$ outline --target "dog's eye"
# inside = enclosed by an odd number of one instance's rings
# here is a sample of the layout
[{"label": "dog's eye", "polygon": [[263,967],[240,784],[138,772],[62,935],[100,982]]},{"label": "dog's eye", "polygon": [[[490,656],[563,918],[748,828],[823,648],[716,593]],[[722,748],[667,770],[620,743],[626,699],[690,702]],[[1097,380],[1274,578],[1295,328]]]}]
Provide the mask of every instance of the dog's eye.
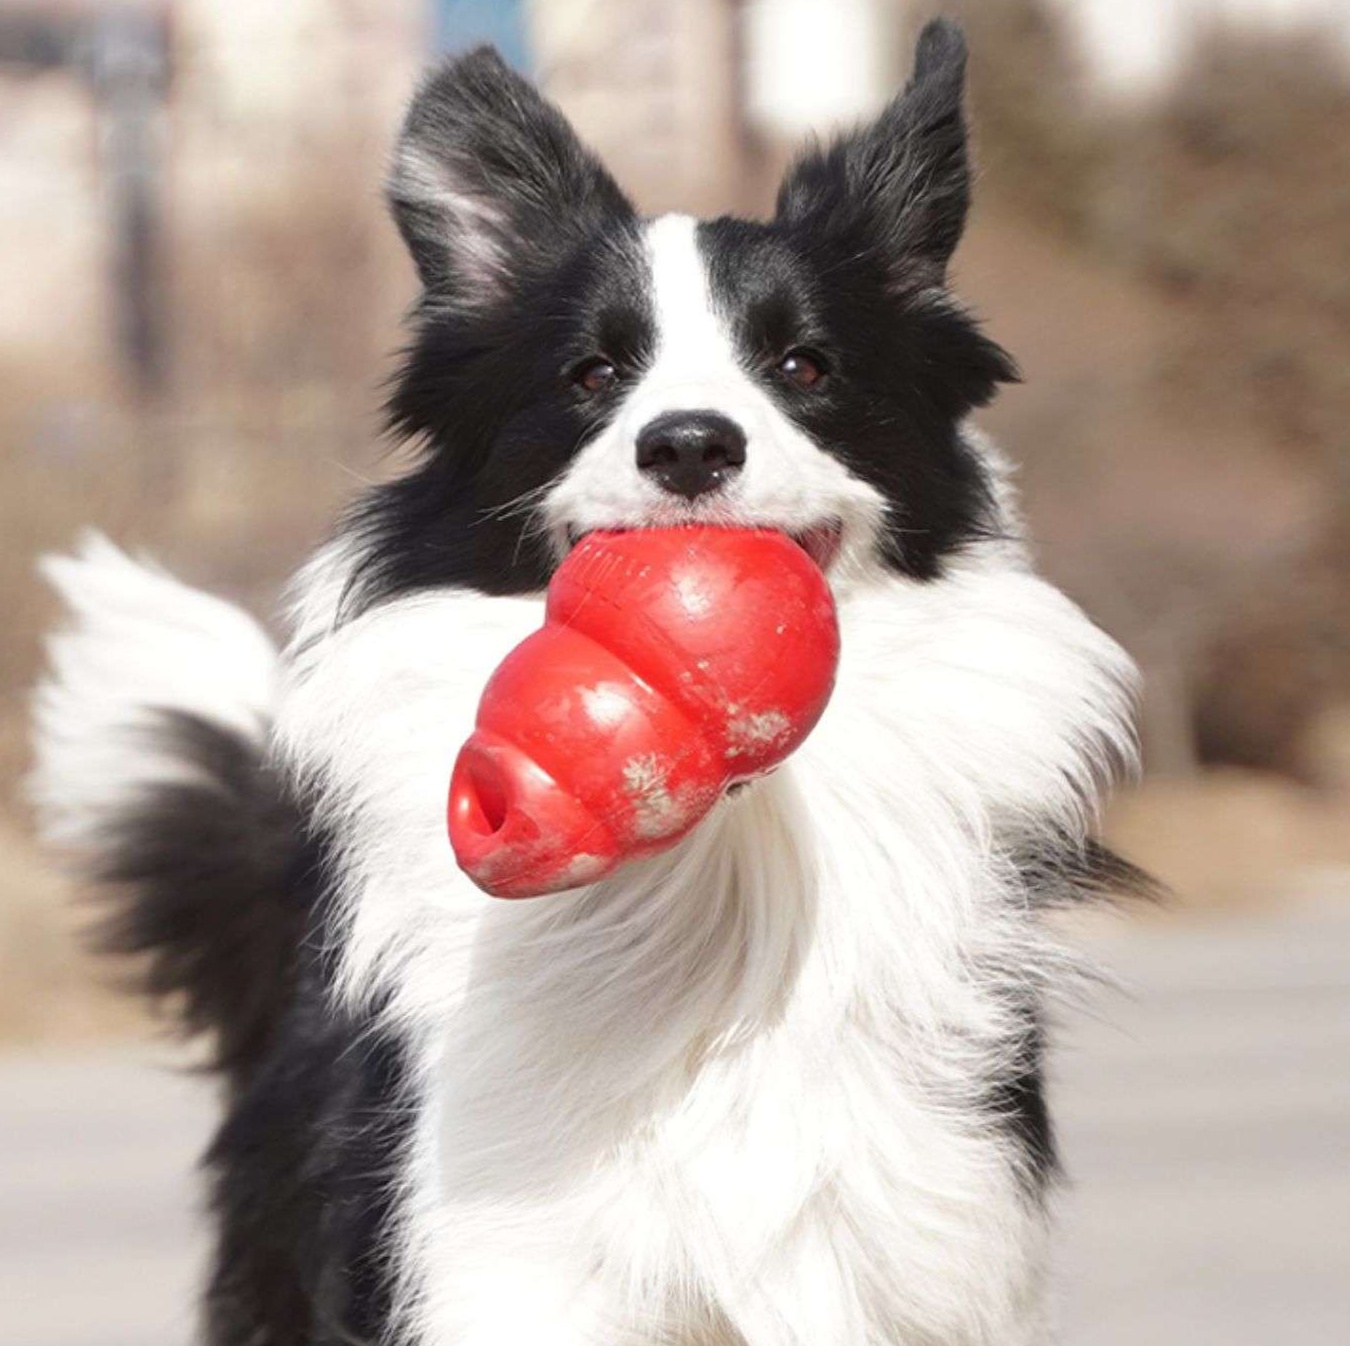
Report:
[{"label": "dog's eye", "polygon": [[814,390],[821,382],[827,373],[823,359],[814,353],[803,350],[793,350],[786,355],[777,366],[778,372],[791,383],[802,390]]},{"label": "dog's eye", "polygon": [[618,377],[617,371],[614,365],[605,359],[599,358],[584,363],[573,372],[573,381],[586,393],[597,394],[611,387]]}]

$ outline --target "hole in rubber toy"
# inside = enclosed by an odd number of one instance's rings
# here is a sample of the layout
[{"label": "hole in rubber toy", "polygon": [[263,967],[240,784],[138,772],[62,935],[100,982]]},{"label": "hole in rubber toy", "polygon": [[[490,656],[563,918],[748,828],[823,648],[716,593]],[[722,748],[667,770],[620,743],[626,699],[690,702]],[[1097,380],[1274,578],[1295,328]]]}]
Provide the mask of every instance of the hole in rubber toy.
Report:
[{"label": "hole in rubber toy", "polygon": [[462,780],[458,803],[461,815],[472,831],[484,837],[491,837],[501,830],[509,813],[509,798],[505,782],[496,764],[486,758],[480,757],[471,761]]}]

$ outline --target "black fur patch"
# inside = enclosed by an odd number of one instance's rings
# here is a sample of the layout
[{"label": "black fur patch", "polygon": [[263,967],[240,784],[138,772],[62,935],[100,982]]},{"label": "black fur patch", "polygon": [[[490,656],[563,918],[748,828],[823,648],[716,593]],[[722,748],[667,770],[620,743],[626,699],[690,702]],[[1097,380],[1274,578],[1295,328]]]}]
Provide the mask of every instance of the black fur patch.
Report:
[{"label": "black fur patch", "polygon": [[[1093,838],[1079,839],[1050,832],[1017,848],[1010,858],[1028,902],[1045,910],[1101,901],[1159,900],[1163,894],[1159,884],[1143,871]],[[1021,1157],[1021,1172],[1030,1196],[1038,1200],[1059,1172],[1059,1161],[1044,1089],[1045,1031],[1038,1002],[1029,993],[1015,1011],[1022,1028],[1009,1069],[988,1083],[985,1105],[992,1121],[1011,1136]]]},{"label": "black fur patch", "polygon": [[986,1106],[995,1123],[1012,1137],[1021,1159],[1019,1172],[1030,1197],[1039,1200],[1060,1171],[1059,1158],[1045,1093],[1044,1067],[1045,1037],[1039,1014],[1033,1004],[1029,1003],[1021,1013],[1023,1028],[1011,1068],[1006,1075],[991,1082],[986,1098]]},{"label": "black fur patch", "polygon": [[[942,559],[974,540],[989,536],[995,511],[985,471],[957,428],[969,411],[991,399],[998,381],[1013,377],[1012,365],[943,291],[888,292],[885,257],[852,235],[818,235],[782,223],[760,224],[723,218],[700,226],[699,236],[715,301],[729,322],[743,361],[816,445],[837,457],[854,475],[874,486],[890,506],[883,542],[883,557],[894,570],[921,580],[939,575]],[[821,357],[827,375],[816,388],[802,390],[776,372],[780,360],[793,348],[805,348]]]},{"label": "black fur patch", "polygon": [[309,919],[318,882],[316,849],[304,838],[302,814],[261,760],[256,746],[236,734],[194,716],[166,711],[154,732],[156,752],[179,759],[196,780],[150,790],[128,806],[99,845],[92,879],[112,890],[107,916],[95,934],[104,952],[141,956],[137,988],[178,1017],[187,1033],[211,1035],[216,1067],[229,1073],[247,1072],[267,1053],[274,1030],[293,995],[297,949]]},{"label": "black fur patch", "polygon": [[791,346],[804,346],[823,355],[828,378],[808,393],[770,375],[769,385],[807,434],[880,492],[891,506],[884,553],[892,569],[924,580],[939,574],[941,558],[989,532],[993,512],[990,488],[979,463],[957,431],[968,412],[991,401],[999,384],[1019,378],[1012,358],[985,336],[945,289],[947,264],[964,230],[969,200],[967,137],[962,105],[966,51],[958,27],[938,19],[921,33],[910,83],[873,124],[805,155],[783,180],[774,221],[766,226],[723,220],[704,226],[702,235],[718,300],[734,324],[749,366],[764,372]]},{"label": "black fur patch", "polygon": [[370,494],[350,522],[366,546],[347,614],[397,594],[446,584],[496,595],[538,591],[546,585],[555,560],[530,510],[536,496],[608,422],[621,396],[583,397],[570,378],[576,364],[601,351],[635,376],[650,358],[654,337],[640,237],[634,223],[599,251],[582,252],[562,262],[554,273],[520,286],[513,311],[467,315],[427,310],[389,405],[394,427],[424,445],[420,463],[412,473]]},{"label": "black fur patch", "polygon": [[1165,899],[1166,891],[1153,877],[1094,838],[1078,839],[1049,834],[1027,842],[1014,852],[1012,859],[1031,901],[1041,908],[1063,907],[1101,900],[1158,902]]},{"label": "black fur patch", "polygon": [[411,1139],[417,1111],[405,1046],[371,1023],[333,1008],[316,955],[308,951],[293,1005],[279,1026],[273,1049],[238,1093],[205,1161],[212,1180],[219,1239],[204,1306],[210,1346],[369,1342],[395,1346],[389,1335],[396,1270],[392,1263],[400,1165]]},{"label": "black fur patch", "polygon": [[404,122],[386,192],[397,223],[418,268],[428,300],[440,307],[475,308],[512,303],[518,283],[550,273],[559,259],[589,245],[617,219],[632,218],[632,207],[597,158],[583,147],[563,115],[527,81],[509,69],[492,48],[480,47],[435,69],[419,88]]},{"label": "black fur patch", "polygon": [[778,197],[777,220],[788,229],[822,239],[849,240],[878,263],[885,289],[899,292],[943,285],[948,264],[964,230],[970,195],[968,140],[963,108],[967,47],[957,24],[936,19],[925,25],[917,44],[913,70],[908,84],[873,123],[826,146],[806,153],[785,179]]},{"label": "black fur patch", "polygon": [[411,1135],[414,1106],[405,1046],[373,1022],[338,1008],[329,994],[321,953],[336,942],[325,898],[326,845],[310,826],[304,801],[291,795],[248,740],[193,716],[165,713],[157,747],[181,760],[193,782],[165,785],[133,799],[107,837],[95,878],[115,885],[116,909],[102,931],[104,948],[140,957],[142,987],[150,996],[179,1011],[186,1032],[208,1034],[228,1086],[225,1117],[206,1160],[217,1221],[217,1245],[204,1307],[209,1346],[291,1346],[358,1341],[386,1341],[394,1272],[388,1261],[389,1231],[397,1216],[394,1177]]},{"label": "black fur patch", "polygon": [[[640,222],[612,179],[581,145],[559,112],[486,49],[443,66],[421,89],[408,116],[389,189],[390,201],[427,288],[413,318],[413,340],[389,401],[391,428],[424,450],[413,473],[371,494],[350,523],[367,548],[348,603],[348,613],[403,592],[448,584],[500,595],[541,590],[554,563],[530,511],[533,498],[604,425],[653,352],[654,335]],[[626,376],[606,398],[582,396],[573,378],[579,364],[601,354]],[[474,268],[484,255],[499,259],[487,272]],[[439,193],[428,186],[428,174],[446,188]]]}]

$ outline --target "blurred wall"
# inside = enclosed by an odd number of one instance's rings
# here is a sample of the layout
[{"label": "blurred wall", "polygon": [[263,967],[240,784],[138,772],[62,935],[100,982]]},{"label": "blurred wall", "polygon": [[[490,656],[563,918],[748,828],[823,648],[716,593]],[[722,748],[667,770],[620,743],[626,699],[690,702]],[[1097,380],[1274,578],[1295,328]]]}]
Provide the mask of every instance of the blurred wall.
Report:
[{"label": "blurred wall", "polygon": [[1208,30],[1227,25],[1261,33],[1277,42],[1294,26],[1313,26],[1350,58],[1350,7],[1340,0],[1072,0],[1053,0],[1058,16],[1074,36],[1091,67],[1098,93],[1109,97],[1144,98],[1165,93],[1168,83],[1184,69],[1190,48]]},{"label": "blurred wall", "polygon": [[[1350,256],[1350,98],[1340,9],[1329,34],[1268,21],[1252,31],[1206,28],[1216,4],[1112,6],[1057,0],[970,0],[945,6],[964,17],[972,45],[971,102],[980,172],[971,231],[955,265],[955,284],[1027,373],[984,418],[1017,460],[1042,566],[1139,656],[1150,679],[1144,722],[1151,778],[1112,815],[1113,834],[1194,904],[1273,899],[1306,876],[1350,865]],[[379,397],[414,281],[379,199],[383,165],[407,96],[437,41],[455,46],[454,9],[414,0],[176,0],[135,11],[163,41],[164,71],[146,76],[154,101],[137,134],[154,221],[143,292],[165,341],[160,378],[135,376],[117,298],[127,267],[112,97],[105,39],[118,12],[85,0],[10,0],[0,11],[0,587],[6,620],[0,651],[0,1036],[70,1035],[107,1020],[71,934],[85,916],[34,852],[21,799],[26,703],[54,606],[33,578],[34,558],[91,524],[269,615],[284,579],[360,485],[399,467],[380,440]],[[887,0],[527,0],[525,29],[537,74],[646,210],[764,210],[798,134],[866,116],[902,78],[916,26],[934,6]],[[16,14],[29,37],[6,44]]]},{"label": "blurred wall", "polygon": [[[39,667],[39,638],[57,614],[34,572],[36,557],[92,526],[271,616],[283,581],[361,482],[389,468],[380,441],[380,380],[415,285],[380,198],[384,161],[409,91],[428,56],[428,16],[419,0],[347,0],[343,3],[177,0],[130,11],[83,3],[29,3],[0,9],[0,599],[6,620],[0,642],[0,1038],[80,1035],[120,1018],[98,986],[108,973],[80,955],[74,934],[94,917],[34,853],[22,797],[28,691]],[[115,153],[128,136],[108,86],[126,52],[124,17],[164,36],[166,67],[141,136],[153,246],[142,279],[165,343],[163,376],[148,384],[135,371],[119,320],[127,170]]]}]

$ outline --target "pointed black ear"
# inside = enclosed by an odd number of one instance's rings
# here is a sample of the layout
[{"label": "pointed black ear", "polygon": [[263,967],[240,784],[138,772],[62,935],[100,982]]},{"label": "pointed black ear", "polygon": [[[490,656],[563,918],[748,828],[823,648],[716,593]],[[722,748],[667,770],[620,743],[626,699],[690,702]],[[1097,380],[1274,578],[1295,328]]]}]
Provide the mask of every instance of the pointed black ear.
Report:
[{"label": "pointed black ear", "polygon": [[514,280],[573,239],[584,237],[607,217],[633,218],[632,208],[599,161],[584,148],[561,113],[520,76],[509,69],[493,49],[483,46],[434,70],[415,95],[398,141],[386,190],[390,206],[428,294],[459,306],[478,307],[508,296]]},{"label": "pointed black ear", "polygon": [[920,33],[911,80],[874,123],[825,147],[811,150],[789,171],[778,194],[777,219],[786,226],[834,236],[854,247],[878,255],[896,288],[940,284],[964,228],[969,199],[969,174],[966,127],[962,107],[967,48],[960,27],[947,20],[931,20]]}]

